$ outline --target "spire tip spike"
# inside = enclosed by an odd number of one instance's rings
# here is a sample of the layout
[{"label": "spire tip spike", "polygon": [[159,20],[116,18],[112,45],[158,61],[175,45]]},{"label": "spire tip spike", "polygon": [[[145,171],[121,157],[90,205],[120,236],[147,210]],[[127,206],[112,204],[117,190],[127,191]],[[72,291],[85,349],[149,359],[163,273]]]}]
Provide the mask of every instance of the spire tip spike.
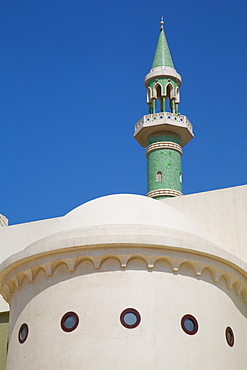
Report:
[{"label": "spire tip spike", "polygon": [[162,31],[164,28],[164,18],[162,15],[160,23],[160,30]]}]

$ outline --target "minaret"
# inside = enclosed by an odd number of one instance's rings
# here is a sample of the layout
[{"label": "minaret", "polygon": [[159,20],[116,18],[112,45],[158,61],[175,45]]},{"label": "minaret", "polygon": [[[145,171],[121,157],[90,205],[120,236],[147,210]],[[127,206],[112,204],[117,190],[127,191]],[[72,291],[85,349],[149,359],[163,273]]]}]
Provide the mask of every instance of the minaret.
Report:
[{"label": "minaret", "polygon": [[186,145],[193,137],[192,126],[186,116],[180,114],[178,108],[180,101],[180,95],[181,77],[175,70],[170,52],[164,31],[164,22],[162,17],[160,24],[160,32],[157,46],[151,70],[145,77],[145,85],[147,92],[148,115],[143,116],[136,124],[134,136],[141,146],[146,147],[147,164],[148,190],[147,196],[158,199],[182,195],[182,171],[181,167],[182,147]]}]

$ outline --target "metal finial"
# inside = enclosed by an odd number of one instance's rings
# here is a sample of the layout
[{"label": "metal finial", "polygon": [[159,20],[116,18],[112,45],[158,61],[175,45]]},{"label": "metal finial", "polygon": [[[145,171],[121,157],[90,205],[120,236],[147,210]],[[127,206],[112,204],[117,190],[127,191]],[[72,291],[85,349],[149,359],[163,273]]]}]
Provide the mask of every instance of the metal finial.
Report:
[{"label": "metal finial", "polygon": [[164,26],[164,18],[162,15],[160,23],[160,30],[163,30]]}]

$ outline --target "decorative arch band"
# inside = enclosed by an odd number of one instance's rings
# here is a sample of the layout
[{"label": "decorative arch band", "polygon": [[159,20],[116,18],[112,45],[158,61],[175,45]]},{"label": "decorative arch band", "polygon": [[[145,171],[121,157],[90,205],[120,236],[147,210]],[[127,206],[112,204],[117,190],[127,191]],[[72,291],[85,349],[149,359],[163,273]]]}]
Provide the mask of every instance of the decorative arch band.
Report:
[{"label": "decorative arch band", "polygon": [[170,196],[177,197],[175,196],[180,196],[184,195],[180,192],[172,189],[160,189],[156,190],[153,190],[146,194],[147,197],[156,198],[154,197],[166,196]]},{"label": "decorative arch band", "polygon": [[[122,248],[115,249],[114,254],[107,249],[103,250],[101,254],[91,255],[75,252],[75,256],[66,256],[66,252],[63,257],[51,259],[49,255],[47,262],[42,258],[35,261],[31,261],[30,263],[11,271],[9,275],[4,280],[0,288],[3,297],[9,304],[16,289],[21,289],[26,279],[31,283],[35,281],[41,269],[48,277],[52,277],[58,267],[63,265],[72,273],[79,269],[82,262],[87,262],[91,263],[92,269],[92,273],[101,270],[108,259],[114,259],[119,267],[119,271],[128,267],[132,260],[134,259],[144,263],[147,270],[154,270],[157,262],[167,266],[169,272],[175,274],[180,273],[180,269],[185,265],[189,267],[192,275],[190,275],[203,280],[203,275],[204,271],[208,271],[211,275],[212,283],[217,284],[222,277],[227,288],[235,291],[236,296],[242,296],[243,301],[247,304],[247,287],[246,278],[232,268],[218,261],[214,261],[214,259],[202,256],[189,254],[185,257],[184,253],[166,250],[161,256],[160,249],[153,248],[146,250],[142,248],[138,249],[132,254],[131,249],[122,251]],[[83,275],[83,267],[81,272]]]},{"label": "decorative arch band", "polygon": [[182,149],[182,148],[179,144],[172,142],[156,142],[147,146],[146,151],[146,156],[151,152],[158,149],[170,149],[178,151],[181,155],[183,154]]}]

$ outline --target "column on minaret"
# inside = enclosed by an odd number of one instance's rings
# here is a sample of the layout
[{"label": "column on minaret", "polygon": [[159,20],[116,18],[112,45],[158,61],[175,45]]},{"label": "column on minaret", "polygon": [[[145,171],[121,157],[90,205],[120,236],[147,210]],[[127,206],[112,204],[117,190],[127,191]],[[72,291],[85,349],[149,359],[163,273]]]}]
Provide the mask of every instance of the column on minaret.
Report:
[{"label": "column on minaret", "polygon": [[164,31],[164,22],[162,17],[159,37],[151,70],[145,77],[145,85],[147,92],[148,115],[145,116],[136,124],[134,138],[144,147],[146,147],[147,167],[147,196],[159,199],[182,195],[182,167],[181,163],[182,151],[182,147],[188,143],[193,137],[192,126],[188,119],[183,115],[179,114],[178,108],[180,101],[180,88],[182,81],[181,77],[175,69],[170,52]]}]

